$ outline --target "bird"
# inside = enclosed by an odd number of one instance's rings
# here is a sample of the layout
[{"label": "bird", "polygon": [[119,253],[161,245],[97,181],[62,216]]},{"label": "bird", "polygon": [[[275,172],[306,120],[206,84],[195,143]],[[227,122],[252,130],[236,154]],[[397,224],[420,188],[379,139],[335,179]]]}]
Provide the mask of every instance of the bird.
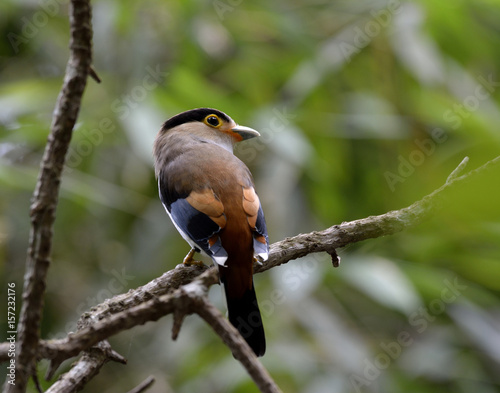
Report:
[{"label": "bird", "polygon": [[267,261],[269,253],[269,241],[265,219],[260,200],[256,192],[252,175],[247,166],[233,154],[233,148],[236,143],[260,136],[259,132],[251,128],[237,125],[233,119],[223,112],[213,108],[197,108],[177,114],[163,123],[154,142],[153,150],[155,173],[158,183],[160,199],[176,229],[192,248],[182,262],[187,265],[197,263],[193,258],[196,252],[208,255],[218,269],[220,280],[224,288],[229,320],[244,338],[256,356],[264,356],[266,343],[262,319],[256,296],[253,279],[253,263]]}]

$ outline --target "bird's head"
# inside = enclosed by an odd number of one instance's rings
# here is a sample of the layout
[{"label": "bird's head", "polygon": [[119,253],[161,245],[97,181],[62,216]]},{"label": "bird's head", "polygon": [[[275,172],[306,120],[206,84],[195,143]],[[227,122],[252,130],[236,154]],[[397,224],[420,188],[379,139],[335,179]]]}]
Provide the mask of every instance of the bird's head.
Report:
[{"label": "bird's head", "polygon": [[206,108],[199,108],[180,113],[167,120],[163,125],[160,131],[159,135],[170,133],[184,133],[200,140],[212,141],[222,146],[231,151],[234,144],[238,142],[260,136],[259,132],[251,128],[239,125],[225,113],[216,109]]}]

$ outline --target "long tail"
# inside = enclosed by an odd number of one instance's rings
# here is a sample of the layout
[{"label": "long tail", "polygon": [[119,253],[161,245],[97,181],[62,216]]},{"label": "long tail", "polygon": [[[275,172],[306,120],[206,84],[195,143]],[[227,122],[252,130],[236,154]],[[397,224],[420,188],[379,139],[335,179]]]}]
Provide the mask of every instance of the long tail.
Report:
[{"label": "long tail", "polygon": [[250,287],[241,291],[241,282],[231,279],[229,269],[221,267],[221,278],[223,282],[225,291],[228,309],[229,321],[233,324],[252,349],[257,356],[263,356],[266,349],[265,335],[261,316],[257,301],[256,294],[254,289],[253,280]]}]

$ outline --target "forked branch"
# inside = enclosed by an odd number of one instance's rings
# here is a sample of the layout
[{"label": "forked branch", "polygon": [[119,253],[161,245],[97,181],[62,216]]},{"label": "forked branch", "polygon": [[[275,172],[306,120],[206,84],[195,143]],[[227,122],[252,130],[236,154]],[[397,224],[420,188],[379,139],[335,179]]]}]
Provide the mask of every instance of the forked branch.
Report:
[{"label": "forked branch", "polygon": [[[241,361],[255,380],[267,381],[262,369],[251,362],[248,354],[236,344],[238,340],[228,339],[234,332],[231,325],[206,300],[205,294],[208,287],[218,282],[218,275],[214,268],[180,265],[160,277],[141,287],[107,300],[83,315],[79,323],[80,329],[61,340],[40,341],[38,352],[41,358],[52,359],[56,364],[85,350],[115,334],[147,321],[156,320],[169,313],[174,313],[176,322],[174,335],[178,333],[183,316],[190,313],[197,313],[209,323],[231,349],[236,358]],[[255,264],[255,272],[262,272],[314,252],[326,252],[335,256],[335,250],[349,244],[372,238],[390,235],[419,224],[433,215],[448,202],[452,201],[457,188],[466,184],[474,178],[483,175],[500,166],[500,156],[480,167],[462,176],[458,176],[463,170],[467,160],[465,159],[441,187],[408,207],[387,213],[333,226],[322,231],[308,233],[285,239],[272,245],[269,260],[263,264]],[[6,355],[6,346],[0,346],[0,359]],[[198,293],[196,302],[191,294]]]}]

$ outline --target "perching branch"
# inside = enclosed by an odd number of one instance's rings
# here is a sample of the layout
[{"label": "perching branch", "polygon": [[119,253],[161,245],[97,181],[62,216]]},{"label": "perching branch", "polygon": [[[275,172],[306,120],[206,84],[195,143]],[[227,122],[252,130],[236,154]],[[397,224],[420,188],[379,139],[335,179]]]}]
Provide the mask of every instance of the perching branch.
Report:
[{"label": "perching branch", "polygon": [[74,125],[76,121],[91,62],[91,41],[92,37],[91,18],[91,8],[88,0],[72,0],[69,8],[71,37],[70,44],[70,55],[65,74],[64,82],[55,107],[52,124],[31,206],[31,229],[24,281],[23,300],[18,328],[18,353],[16,361],[16,384],[5,383],[5,392],[24,392],[29,376],[33,375],[40,335],[40,324],[47,272],[50,264],[50,254],[52,243],[52,227],[54,223],[62,172]]},{"label": "perching branch", "polygon": [[[93,346],[103,339],[125,329],[150,321],[154,321],[170,313],[174,313],[174,336],[178,331],[185,315],[196,313],[200,315],[214,330],[231,350],[235,358],[241,362],[262,392],[267,393],[277,393],[281,392],[266,370],[257,359],[255,355],[246,342],[236,330],[212,304],[208,301],[207,294],[209,287],[218,281],[213,269],[209,269],[190,283],[181,287],[172,293],[151,299],[124,311],[109,316],[105,319],[86,327],[58,342],[47,343],[49,352],[58,356],[54,360],[59,364],[64,360],[79,353],[82,343],[85,348]],[[105,359],[101,359],[100,363],[104,364]],[[54,390],[54,392],[67,391],[63,390]],[[69,380],[64,376],[64,381]]]},{"label": "perching branch", "polygon": [[[187,267],[180,265],[140,288],[107,300],[82,316],[79,322],[80,330],[61,340],[41,341],[39,351],[40,357],[62,361],[121,331],[150,320],[155,320],[168,313],[179,313],[183,315],[187,312],[195,312],[208,321],[204,315],[211,315],[208,306],[196,309],[186,308],[183,298],[186,288],[200,282],[207,288],[218,282],[216,269],[195,266]],[[337,248],[371,238],[390,235],[416,225],[435,214],[444,204],[453,200],[454,192],[458,187],[466,184],[473,178],[486,174],[494,168],[500,167],[500,156],[479,168],[459,177],[458,172],[463,170],[466,160],[452,173],[443,186],[408,207],[380,215],[333,226],[323,231],[303,234],[272,244],[269,260],[262,265],[255,264],[255,272],[262,272],[297,258],[316,252],[326,252],[333,254]],[[224,335],[211,324],[225,342]],[[235,355],[239,359],[248,359],[244,357]],[[0,346],[0,360],[3,353]],[[176,324],[176,329],[180,329],[180,324]]]},{"label": "perching branch", "polygon": [[[391,235],[418,224],[432,216],[454,197],[452,193],[458,187],[464,185],[473,178],[485,174],[494,168],[500,168],[500,156],[480,167],[460,177],[448,178],[445,184],[427,196],[407,207],[380,215],[357,220],[336,225],[321,231],[302,234],[282,240],[271,245],[269,259],[262,264],[254,263],[254,271],[258,273],[266,271],[272,268],[312,253],[325,252],[333,254],[335,250],[350,244],[373,238]],[[83,320],[90,321],[102,321],[106,324],[111,315],[118,314],[145,303],[149,300],[167,294],[183,285],[187,284],[203,273],[204,282],[208,285],[218,284],[218,276],[215,268],[178,265],[173,269],[143,286],[107,300],[83,315],[79,325]],[[86,347],[84,341],[78,344],[80,331],[69,338],[47,342],[41,342],[40,352],[44,358],[52,359],[56,353],[61,353],[61,346],[66,348],[71,354]],[[463,170],[465,159],[453,173],[457,174],[457,169]],[[99,340],[109,337],[104,335]]]}]

